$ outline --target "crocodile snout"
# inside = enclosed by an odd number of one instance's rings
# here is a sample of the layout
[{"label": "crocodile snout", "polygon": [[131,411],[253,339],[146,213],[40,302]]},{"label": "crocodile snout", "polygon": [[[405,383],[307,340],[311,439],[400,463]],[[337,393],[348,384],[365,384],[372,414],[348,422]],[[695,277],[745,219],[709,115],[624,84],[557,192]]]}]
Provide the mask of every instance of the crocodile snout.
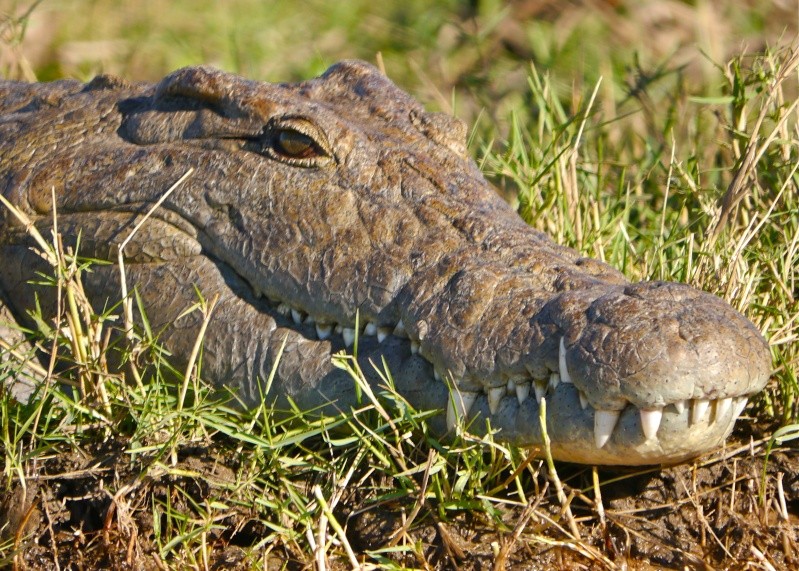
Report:
[{"label": "crocodile snout", "polygon": [[[548,428],[559,457],[604,464],[646,464],[677,461],[718,446],[728,436],[751,395],[762,389],[770,374],[770,355],[763,337],[747,319],[717,297],[677,283],[650,282],[635,284],[603,286],[595,282],[592,287],[564,291],[545,302],[523,329],[518,325],[512,334],[530,343],[526,351],[516,351],[519,363],[508,363],[507,368],[482,377],[466,366],[455,374],[442,363],[459,362],[445,354],[450,341],[452,354],[460,355],[457,343],[428,313],[421,336],[417,323],[401,327],[411,332],[411,350],[430,360],[433,378],[449,389],[446,402],[446,428],[450,430],[462,420],[476,431],[487,419],[503,438],[522,445],[540,445],[539,409],[542,398],[548,400]],[[491,322],[492,307],[481,295],[455,303],[449,288],[450,309],[464,307]],[[494,363],[504,360],[497,356],[504,341],[483,344],[484,360]],[[469,325],[491,339],[491,329],[478,321]],[[487,304],[489,310],[474,311]],[[468,362],[479,366],[480,358]]]},{"label": "crocodile snout", "polygon": [[[763,338],[748,320],[719,298],[681,284],[650,282],[614,288],[590,303],[579,328],[566,331],[561,341],[560,354],[561,379],[568,378],[577,390],[582,409],[594,409],[594,434],[596,447],[602,448],[611,438],[623,412],[629,408],[638,412],[641,431],[646,441],[657,442],[665,451],[675,436],[666,435],[678,418],[684,423],[687,431],[699,432],[726,427],[720,432],[727,434],[746,404],[748,396],[762,389],[770,374],[770,354]],[[661,429],[664,417],[669,419],[668,427]]]}]

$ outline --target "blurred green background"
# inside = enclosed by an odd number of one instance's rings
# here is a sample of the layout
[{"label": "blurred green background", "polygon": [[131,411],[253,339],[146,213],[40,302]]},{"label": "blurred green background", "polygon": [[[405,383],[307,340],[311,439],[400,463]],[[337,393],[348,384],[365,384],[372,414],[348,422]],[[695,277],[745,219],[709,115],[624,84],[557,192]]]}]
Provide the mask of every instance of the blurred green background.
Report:
[{"label": "blurred green background", "polygon": [[232,0],[140,0],[133,2],[101,0],[0,0],[2,27],[0,73],[10,78],[49,80],[66,76],[87,80],[99,72],[116,73],[131,79],[155,80],[178,67],[206,62],[263,81],[292,81],[316,75],[337,60],[356,57],[375,63],[379,53],[389,76],[431,108],[451,112],[472,123],[478,116],[505,135],[509,113],[524,106],[531,64],[551,75],[553,84],[565,99],[603,76],[600,98],[606,111],[618,116],[620,106],[644,90],[655,106],[661,94],[673,92],[675,82],[684,82],[689,92],[706,96],[718,93],[717,67],[739,52],[756,52],[797,34],[797,4],[795,0],[696,1],[666,0],[468,0],[406,0],[296,1]]}]

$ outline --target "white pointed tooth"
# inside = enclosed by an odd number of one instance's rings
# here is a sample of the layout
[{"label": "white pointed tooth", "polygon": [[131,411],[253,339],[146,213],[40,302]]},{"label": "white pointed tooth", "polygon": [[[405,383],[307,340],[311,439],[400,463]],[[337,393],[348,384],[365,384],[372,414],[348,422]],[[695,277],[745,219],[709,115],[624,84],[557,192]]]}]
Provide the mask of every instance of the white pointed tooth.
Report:
[{"label": "white pointed tooth", "polygon": [[342,334],[344,329],[342,325],[340,324],[336,324],[334,328],[335,333],[340,334]]},{"label": "white pointed tooth", "polygon": [[549,389],[553,391],[554,391],[561,382],[561,379],[559,374],[554,372],[550,374],[549,381]]},{"label": "white pointed tooth", "polygon": [[442,381],[442,376],[440,372],[436,369],[434,369],[434,377],[436,381]]},{"label": "white pointed tooth", "polygon": [[606,410],[596,409],[594,419],[594,429],[595,443],[598,448],[602,448],[610,438],[620,415],[621,410]]},{"label": "white pointed tooth", "polygon": [[682,414],[685,410],[686,406],[686,402],[685,400],[681,400],[673,403],[672,403],[675,409],[678,414]]},{"label": "white pointed tooth", "polygon": [[710,405],[710,400],[706,399],[694,399],[692,402],[691,421],[692,425],[702,421],[705,417]]},{"label": "white pointed tooth", "polygon": [[533,389],[535,393],[535,397],[538,403],[540,403],[542,398],[546,397],[547,389],[547,385],[548,387],[547,381],[535,380],[533,383]]},{"label": "white pointed tooth", "polygon": [[506,387],[507,394],[510,395],[515,395],[516,391],[516,384],[514,380],[512,379],[508,379]]},{"label": "white pointed tooth", "polygon": [[461,397],[461,401],[463,405],[463,416],[466,417],[469,413],[479,395],[479,392],[468,392],[464,391],[460,393]]},{"label": "white pointed tooth", "polygon": [[524,382],[515,382],[515,388],[516,396],[519,404],[521,404],[528,398],[531,388],[531,384]]},{"label": "white pointed tooth", "polygon": [[377,332],[377,336],[378,342],[382,343],[392,332],[392,328],[388,327],[378,327]]},{"label": "white pointed tooth", "polygon": [[572,383],[572,381],[568,369],[566,361],[566,351],[564,337],[560,337],[559,354],[559,368],[560,378],[561,382],[566,383]]},{"label": "white pointed tooth", "polygon": [[367,322],[365,327],[364,330],[364,335],[370,336],[374,336],[377,335],[377,331],[378,331],[377,325],[372,322]]},{"label": "white pointed tooth", "polygon": [[354,344],[355,338],[355,329],[351,328],[346,328],[346,327],[342,329],[342,335],[346,348]]},{"label": "white pointed tooth", "polygon": [[280,315],[286,316],[290,314],[291,312],[291,307],[286,304],[281,302],[277,305],[276,310]]},{"label": "white pointed tooth", "polygon": [[419,342],[415,341],[411,341],[411,353],[414,354],[418,354],[419,352],[420,346]]},{"label": "white pointed tooth", "polygon": [[289,311],[291,311],[292,320],[293,320],[295,324],[299,325],[303,323],[305,317],[302,311],[293,308]]},{"label": "white pointed tooth", "polygon": [[502,398],[506,395],[506,386],[500,386],[488,389],[488,401],[489,407],[491,414],[495,414],[498,409],[500,403]]},{"label": "white pointed tooth", "polygon": [[329,338],[333,330],[333,326],[329,324],[324,324],[316,323],[316,332],[319,339],[322,340]]},{"label": "white pointed tooth", "polygon": [[453,429],[459,421],[467,416],[477,398],[478,393],[474,392],[470,392],[453,390],[451,393],[447,410],[447,426],[448,430]]},{"label": "white pointed tooth", "polygon": [[589,402],[584,392],[580,390],[578,390],[578,394],[581,407],[585,411],[589,405]]},{"label": "white pointed tooth", "polygon": [[747,405],[748,401],[748,397],[736,397],[734,400],[734,418],[738,418],[743,412]]},{"label": "white pointed tooth", "polygon": [[253,287],[253,292],[256,298],[259,299],[263,298],[265,296],[264,295],[263,291],[258,288],[254,286]]},{"label": "white pointed tooth", "polygon": [[640,409],[640,419],[642,428],[644,435],[647,440],[653,439],[656,435],[661,422],[663,412],[662,408],[646,409]]},{"label": "white pointed tooth", "polygon": [[447,410],[446,424],[448,432],[454,430],[458,422],[458,418],[454,402],[453,401],[454,396],[449,399]]},{"label": "white pointed tooth", "polygon": [[305,324],[315,324],[316,320],[310,315],[311,314],[307,315],[304,321]]},{"label": "white pointed tooth", "polygon": [[394,335],[399,336],[397,337],[407,338],[408,336],[403,321],[400,319],[395,327],[393,331]]},{"label": "white pointed tooth", "polygon": [[716,407],[715,418],[717,421],[724,418],[729,412],[732,407],[732,400],[731,396],[726,398],[721,398],[716,401]]}]

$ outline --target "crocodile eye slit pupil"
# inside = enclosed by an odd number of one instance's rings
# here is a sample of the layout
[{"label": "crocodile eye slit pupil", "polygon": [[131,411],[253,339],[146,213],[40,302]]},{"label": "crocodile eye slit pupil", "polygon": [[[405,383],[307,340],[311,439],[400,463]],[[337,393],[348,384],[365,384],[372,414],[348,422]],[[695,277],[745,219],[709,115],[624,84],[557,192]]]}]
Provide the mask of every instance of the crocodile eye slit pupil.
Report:
[{"label": "crocodile eye slit pupil", "polygon": [[282,129],[277,132],[274,139],[275,150],[282,155],[292,158],[311,158],[323,154],[318,147],[312,138],[298,131],[290,129]]}]

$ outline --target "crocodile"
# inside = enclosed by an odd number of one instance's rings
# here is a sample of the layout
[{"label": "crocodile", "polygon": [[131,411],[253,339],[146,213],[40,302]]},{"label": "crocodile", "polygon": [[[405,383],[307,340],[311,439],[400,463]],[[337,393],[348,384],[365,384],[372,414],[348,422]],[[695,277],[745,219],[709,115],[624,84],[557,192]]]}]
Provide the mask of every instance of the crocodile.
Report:
[{"label": "crocodile", "polygon": [[[675,464],[721,446],[752,395],[764,387],[772,370],[769,347],[757,328],[722,299],[683,284],[660,282],[631,283],[606,263],[581,256],[527,225],[486,180],[467,152],[465,123],[446,114],[430,112],[368,63],[348,60],[332,66],[320,77],[297,83],[262,83],[205,66],[179,69],[155,84],[133,83],[105,74],[85,84],[70,79],[46,83],[0,82],[0,192],[44,232],[51,228],[54,208],[63,242],[85,256],[112,262],[93,266],[82,280],[100,312],[120,297],[119,246],[148,212],[153,212],[123,251],[128,282],[136,287],[158,339],[178,363],[187,363],[203,317],[184,310],[196,303],[197,292],[220,299],[204,335],[203,377],[232,391],[244,406],[255,406],[265,398],[278,410],[293,407],[323,413],[349,410],[360,401],[352,376],[333,363],[335,353],[353,350],[368,381],[380,388],[389,370],[396,391],[415,408],[438,411],[429,419],[431,429],[446,435],[458,427],[479,435],[491,430],[503,442],[541,449],[544,439],[539,412],[546,401],[546,431],[555,460],[603,465]],[[21,324],[35,302],[51,317],[55,309],[55,288],[37,286],[35,276],[48,267],[33,250],[25,226],[5,210],[0,221],[0,290],[6,308]],[[189,169],[195,170],[157,209],[152,206]],[[267,395],[263,382],[276,370]]]}]

